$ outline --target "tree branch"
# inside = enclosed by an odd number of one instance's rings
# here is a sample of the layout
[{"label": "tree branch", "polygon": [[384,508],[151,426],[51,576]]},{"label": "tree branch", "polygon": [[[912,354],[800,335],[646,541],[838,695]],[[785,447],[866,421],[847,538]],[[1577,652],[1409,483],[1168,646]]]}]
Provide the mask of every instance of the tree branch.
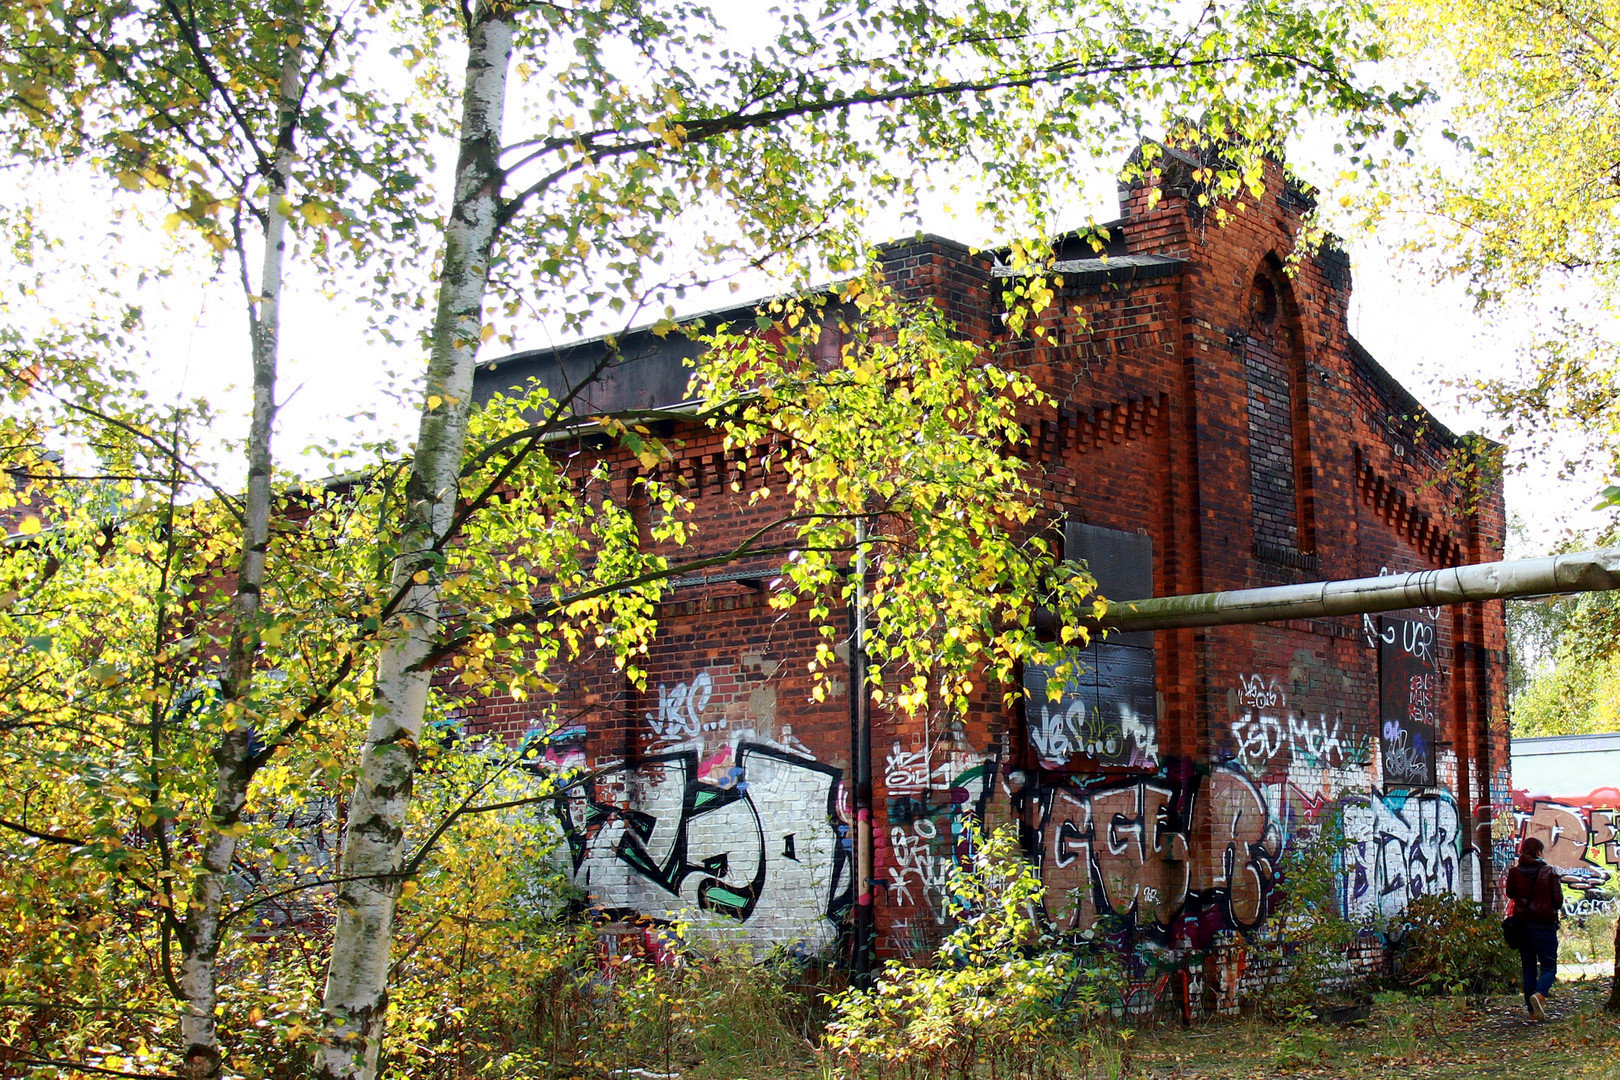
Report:
[{"label": "tree branch", "polygon": [[179,9],[174,0],[163,0],[163,6],[167,9],[180,31],[180,37],[215,93],[219,95],[241,136],[246,147],[257,162],[261,174],[268,176],[273,169],[273,160],[260,147],[253,129],[242,114],[234,97],[218,76],[194,26]]},{"label": "tree branch", "polygon": [[[1079,79],[1157,71],[1222,67],[1240,60],[1285,60],[1337,79],[1339,74],[1309,59],[1269,49],[1251,52],[1190,59],[1177,56],[1162,60],[1139,59],[1134,61],[1083,66],[1078,60],[1020,74],[926,86],[916,84],[888,91],[855,93],[842,97],[802,101],[755,113],[734,113],[718,118],[667,121],[668,128],[684,128],[683,144],[772,126],[783,121],[804,118],[859,107],[899,103],[930,98],[973,95],[1075,81]],[[507,174],[546,155],[571,148],[579,148],[581,160],[561,167],[503,203],[496,216],[500,227],[509,222],[527,201],[588,161],[634,154],[668,144],[662,138],[650,136],[603,147],[596,142],[620,133],[616,128],[537,141],[536,150],[502,172]]]},{"label": "tree branch", "polygon": [[65,846],[82,847],[87,846],[87,842],[81,838],[43,832],[9,820],[0,818],[0,827],[19,833],[43,842]]}]

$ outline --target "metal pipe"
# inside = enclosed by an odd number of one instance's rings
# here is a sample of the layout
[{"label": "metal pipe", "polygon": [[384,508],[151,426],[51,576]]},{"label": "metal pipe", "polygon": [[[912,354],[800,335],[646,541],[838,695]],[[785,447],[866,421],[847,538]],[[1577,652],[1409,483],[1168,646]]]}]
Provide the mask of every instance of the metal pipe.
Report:
[{"label": "metal pipe", "polygon": [[1272,622],[1327,616],[1351,615],[1501,599],[1620,589],[1620,547],[1557,556],[1469,565],[1435,570],[1284,586],[1110,602],[1097,624],[1102,628],[1121,631],[1145,631]]},{"label": "metal pipe", "polygon": [[857,518],[855,523],[854,624],[850,653],[853,735],[853,808],[856,816],[854,841],[855,905],[853,916],[854,953],[852,966],[855,986],[870,987],[874,963],[875,929],[873,806],[872,735],[867,659],[865,648],[867,624],[865,581],[867,572],[865,518]]}]

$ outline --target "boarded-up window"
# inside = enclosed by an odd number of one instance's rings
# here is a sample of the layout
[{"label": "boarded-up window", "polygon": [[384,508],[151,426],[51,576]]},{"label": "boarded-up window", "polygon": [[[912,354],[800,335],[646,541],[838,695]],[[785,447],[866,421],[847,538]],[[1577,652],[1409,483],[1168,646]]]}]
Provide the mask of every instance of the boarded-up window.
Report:
[{"label": "boarded-up window", "polygon": [[[1084,772],[1102,768],[1154,768],[1157,763],[1157,701],[1152,633],[1116,634],[1070,654],[1079,670],[1064,686],[1056,702],[1049,697],[1054,668],[1041,665],[1025,665],[1027,732],[1031,750],[1043,768]],[[1099,592],[1108,599],[1125,600],[1152,596],[1152,541],[1148,536],[1071,522],[1065,526],[1065,557],[1084,562],[1098,582]]]},{"label": "boarded-up window", "polygon": [[1386,788],[1430,787],[1436,784],[1435,754],[1437,734],[1441,727],[1441,675],[1437,660],[1437,627],[1434,618],[1413,612],[1381,616],[1377,626],[1380,684],[1380,741],[1383,781]]}]

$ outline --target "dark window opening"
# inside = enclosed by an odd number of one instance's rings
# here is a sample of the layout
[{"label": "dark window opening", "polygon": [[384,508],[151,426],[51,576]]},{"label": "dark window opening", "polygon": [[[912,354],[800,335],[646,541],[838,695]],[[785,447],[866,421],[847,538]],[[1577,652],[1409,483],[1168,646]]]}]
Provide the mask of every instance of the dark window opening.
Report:
[{"label": "dark window opening", "polygon": [[[1056,669],[1045,665],[1024,665],[1026,736],[1030,753],[1041,768],[1068,771],[1096,771],[1100,769],[1152,769],[1157,767],[1157,697],[1153,637],[1152,633],[1112,634],[1068,655],[1076,669],[1053,702],[1049,689]],[[1098,582],[1098,593],[1110,599],[1122,600],[1152,597],[1153,545],[1149,536],[1072,522],[1065,524],[1065,558],[1083,563]]]}]

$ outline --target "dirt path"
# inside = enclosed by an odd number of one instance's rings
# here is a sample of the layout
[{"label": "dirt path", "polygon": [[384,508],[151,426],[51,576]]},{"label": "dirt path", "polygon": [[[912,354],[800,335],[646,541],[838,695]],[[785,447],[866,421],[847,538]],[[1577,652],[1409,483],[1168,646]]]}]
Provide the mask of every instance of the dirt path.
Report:
[{"label": "dirt path", "polygon": [[1128,1077],[1146,1080],[1284,1080],[1330,1078],[1361,1080],[1620,1080],[1620,1020],[1600,1011],[1607,994],[1607,980],[1588,980],[1558,987],[1549,1003],[1549,1022],[1542,1026],[1529,1021],[1517,996],[1490,998],[1483,1008],[1470,1006],[1461,999],[1425,1000],[1382,994],[1367,1022],[1341,1027],[1320,1024],[1270,1025],[1247,1020],[1225,1021],[1184,1030],[1169,1028],[1139,1032],[1127,1054]]}]

